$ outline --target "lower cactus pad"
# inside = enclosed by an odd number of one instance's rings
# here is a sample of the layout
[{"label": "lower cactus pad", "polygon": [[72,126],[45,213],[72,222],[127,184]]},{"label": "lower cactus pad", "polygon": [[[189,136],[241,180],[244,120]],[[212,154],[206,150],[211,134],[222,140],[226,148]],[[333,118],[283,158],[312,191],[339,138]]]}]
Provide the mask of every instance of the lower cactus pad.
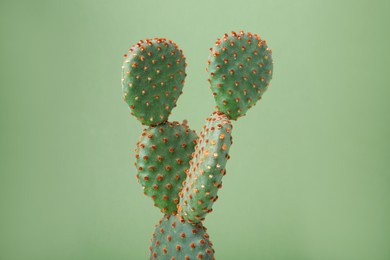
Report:
[{"label": "lower cactus pad", "polygon": [[195,260],[199,259],[214,260],[214,251],[205,227],[200,223],[194,225],[186,222],[182,217],[165,215],[156,226],[152,239],[152,244],[150,247],[150,260],[156,259],[161,260]]}]

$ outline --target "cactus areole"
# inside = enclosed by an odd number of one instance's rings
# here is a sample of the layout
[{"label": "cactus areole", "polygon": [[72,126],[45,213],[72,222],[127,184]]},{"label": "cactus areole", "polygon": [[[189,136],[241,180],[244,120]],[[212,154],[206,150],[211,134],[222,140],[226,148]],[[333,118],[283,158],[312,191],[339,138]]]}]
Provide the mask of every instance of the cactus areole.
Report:
[{"label": "cactus areole", "polygon": [[212,206],[218,198],[217,192],[222,186],[222,179],[226,172],[226,164],[229,157],[229,150],[232,144],[232,124],[230,120],[236,120],[245,115],[250,108],[254,106],[268,88],[273,74],[272,52],[264,40],[258,35],[241,31],[224,35],[216,41],[207,63],[208,79],[216,104],[216,109],[206,121],[198,136],[195,131],[190,129],[185,119],[183,123],[167,121],[182,92],[186,76],[185,69],[187,65],[182,51],[173,41],[162,38],[141,40],[130,48],[124,59],[122,70],[122,82],[123,98],[138,121],[146,127],[142,132],[135,149],[135,157],[136,175],[145,195],[151,197],[154,204],[164,215],[156,226],[151,245],[149,259],[176,260],[215,259],[213,247],[202,221],[212,210]]}]

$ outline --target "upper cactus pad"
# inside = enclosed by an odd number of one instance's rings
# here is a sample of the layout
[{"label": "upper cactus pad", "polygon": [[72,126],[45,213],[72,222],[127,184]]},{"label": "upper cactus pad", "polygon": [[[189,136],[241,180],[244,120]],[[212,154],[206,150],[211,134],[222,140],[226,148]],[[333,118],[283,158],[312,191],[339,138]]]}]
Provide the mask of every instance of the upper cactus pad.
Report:
[{"label": "upper cactus pad", "polygon": [[128,54],[125,54],[125,59],[122,68],[122,87],[124,95],[124,99],[130,107],[133,115],[137,117],[143,125],[155,125],[167,121],[173,107],[175,107],[178,98],[182,92],[184,81],[186,75],[185,70],[186,65],[184,56],[178,46],[173,42],[164,38],[140,40],[137,44],[131,47]]},{"label": "upper cactus pad", "polygon": [[151,254],[149,259],[168,260],[194,260],[199,259],[210,260],[214,260],[214,251],[205,227],[200,223],[193,225],[188,223],[181,217],[165,215],[156,226],[156,228],[152,238],[152,244],[150,247]]},{"label": "upper cactus pad", "polygon": [[151,126],[144,130],[138,143],[136,149],[136,165],[138,172],[137,176],[144,189],[144,194],[150,196],[154,201],[156,206],[160,208],[163,213],[170,214],[176,214],[179,201],[178,194],[182,187],[182,183],[186,177],[186,172],[190,166],[191,154],[194,152],[197,136],[195,132],[189,129],[187,125],[176,122],[170,123],[169,122],[155,126]]},{"label": "upper cactus pad", "polygon": [[272,51],[268,48],[265,40],[261,40],[260,36],[253,34],[241,31],[238,33],[232,32],[230,35],[226,34],[220,39],[217,40],[214,47],[210,49],[211,53],[208,62],[207,70],[209,74],[209,80],[218,109],[223,112],[231,119],[235,120],[240,117],[245,115],[248,109],[255,105],[267,88],[272,77],[273,70]]},{"label": "upper cactus pad", "polygon": [[181,199],[179,208],[181,212],[180,213],[188,222],[195,223],[204,220],[205,215],[212,211],[212,206],[218,197],[217,195],[218,189],[222,187],[222,178],[226,173],[225,167],[226,163],[229,158],[228,152],[232,142],[231,134],[232,126],[229,119],[221,112],[214,112],[212,116],[207,118],[207,122],[199,136],[193,157],[190,163],[191,167],[189,171],[182,191],[180,194]]}]

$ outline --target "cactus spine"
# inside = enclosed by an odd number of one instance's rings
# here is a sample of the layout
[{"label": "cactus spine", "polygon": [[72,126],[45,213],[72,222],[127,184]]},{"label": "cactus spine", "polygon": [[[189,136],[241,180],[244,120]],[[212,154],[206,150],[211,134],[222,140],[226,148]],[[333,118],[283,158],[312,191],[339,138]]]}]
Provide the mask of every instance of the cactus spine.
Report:
[{"label": "cactus spine", "polygon": [[226,173],[226,162],[230,157],[228,153],[232,142],[232,125],[230,120],[236,120],[244,115],[262,96],[268,87],[273,73],[272,52],[259,35],[241,32],[228,34],[217,40],[211,52],[207,67],[210,86],[216,102],[216,109],[206,121],[199,136],[189,128],[185,121],[181,124],[177,122],[168,122],[169,116],[182,92],[184,84],[186,63],[184,54],[173,41],[160,38],[141,40],[130,48],[129,52],[125,54],[122,69],[122,87],[124,100],[129,106],[132,114],[144,125],[149,126],[143,130],[135,149],[137,176],[145,195],[150,196],[164,215],[157,225],[152,240],[149,259],[187,260],[200,259],[214,259],[214,250],[202,222],[207,214],[211,212],[213,203],[218,199],[218,191],[222,186],[222,178]]}]

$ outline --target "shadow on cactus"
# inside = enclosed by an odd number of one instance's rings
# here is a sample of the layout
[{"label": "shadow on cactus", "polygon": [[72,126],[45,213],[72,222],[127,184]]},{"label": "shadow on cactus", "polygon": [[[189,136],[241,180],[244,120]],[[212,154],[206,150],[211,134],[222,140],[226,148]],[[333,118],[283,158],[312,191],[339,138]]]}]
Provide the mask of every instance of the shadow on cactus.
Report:
[{"label": "shadow on cactus", "polygon": [[216,109],[207,119],[199,135],[189,128],[185,119],[182,124],[168,121],[170,114],[182,92],[186,75],[185,70],[186,66],[184,54],[173,41],[160,38],[142,40],[132,46],[124,58],[122,69],[122,79],[123,99],[129,105],[131,112],[146,127],[135,147],[137,176],[145,195],[149,196],[164,215],[157,225],[152,240],[149,259],[185,260],[204,259],[215,259],[212,244],[202,222],[212,210],[213,203],[218,199],[218,191],[222,186],[222,179],[226,172],[226,164],[229,157],[229,150],[232,143],[232,124],[230,120],[236,120],[245,115],[249,109],[253,107],[267,89],[272,78],[273,68],[272,52],[264,41],[258,35],[241,31],[222,35],[211,50],[207,65],[208,79],[216,104]]}]

